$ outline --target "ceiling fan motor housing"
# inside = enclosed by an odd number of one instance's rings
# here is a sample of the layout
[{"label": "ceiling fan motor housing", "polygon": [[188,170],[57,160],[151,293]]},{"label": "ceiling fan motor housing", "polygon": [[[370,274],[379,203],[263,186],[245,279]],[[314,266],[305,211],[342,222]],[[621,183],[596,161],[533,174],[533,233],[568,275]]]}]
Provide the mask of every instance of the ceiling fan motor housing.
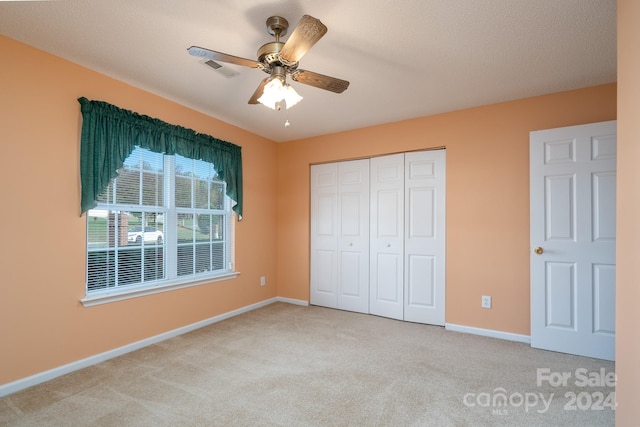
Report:
[{"label": "ceiling fan motor housing", "polygon": [[280,61],[279,54],[285,44],[281,42],[271,42],[263,45],[258,51],[258,61],[265,63],[266,65],[270,65]]},{"label": "ceiling fan motor housing", "polygon": [[285,18],[277,16],[272,16],[267,19],[266,23],[268,33],[275,37],[276,41],[267,43],[260,47],[257,53],[258,61],[268,66],[262,70],[269,74],[271,66],[277,66],[284,67],[287,72],[292,72],[297,68],[298,64],[297,62],[292,64],[283,64],[279,55],[284,45],[284,43],[280,41],[280,37],[286,35],[289,25],[288,21]]}]

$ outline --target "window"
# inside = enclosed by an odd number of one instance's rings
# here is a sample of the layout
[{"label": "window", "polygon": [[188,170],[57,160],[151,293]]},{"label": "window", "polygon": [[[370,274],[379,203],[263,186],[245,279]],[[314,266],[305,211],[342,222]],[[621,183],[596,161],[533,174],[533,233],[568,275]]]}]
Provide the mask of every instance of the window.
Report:
[{"label": "window", "polygon": [[176,155],[170,156],[135,147],[107,188],[98,195],[96,207],[87,212],[87,296],[84,301],[114,296],[144,294],[163,289],[187,286],[235,276],[233,269],[233,240],[231,224],[231,200],[226,194],[226,183],[219,180],[213,164]]}]

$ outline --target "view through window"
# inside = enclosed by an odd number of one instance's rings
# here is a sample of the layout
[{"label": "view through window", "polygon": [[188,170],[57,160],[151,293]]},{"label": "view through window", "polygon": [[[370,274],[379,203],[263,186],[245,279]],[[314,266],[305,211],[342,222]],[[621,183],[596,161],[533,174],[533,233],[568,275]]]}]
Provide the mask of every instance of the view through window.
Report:
[{"label": "view through window", "polygon": [[136,147],[119,171],[117,176],[99,196],[96,207],[87,212],[87,295],[137,288],[150,288],[225,274],[232,271],[231,201],[226,195],[224,182],[219,180],[213,165],[207,162],[185,158],[178,155],[170,156]]}]

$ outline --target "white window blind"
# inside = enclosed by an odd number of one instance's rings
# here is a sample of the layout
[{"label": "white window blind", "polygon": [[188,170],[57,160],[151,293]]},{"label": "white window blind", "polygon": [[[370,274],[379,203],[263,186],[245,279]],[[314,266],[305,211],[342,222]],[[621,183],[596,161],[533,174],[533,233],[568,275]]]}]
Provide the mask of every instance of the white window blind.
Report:
[{"label": "white window blind", "polygon": [[168,156],[136,147],[105,191],[99,196],[97,208],[87,211],[87,296],[102,293],[126,292],[132,289],[162,286],[229,273],[233,270],[232,253],[231,212],[230,199],[226,196],[225,183],[219,180],[212,164],[179,156]]}]

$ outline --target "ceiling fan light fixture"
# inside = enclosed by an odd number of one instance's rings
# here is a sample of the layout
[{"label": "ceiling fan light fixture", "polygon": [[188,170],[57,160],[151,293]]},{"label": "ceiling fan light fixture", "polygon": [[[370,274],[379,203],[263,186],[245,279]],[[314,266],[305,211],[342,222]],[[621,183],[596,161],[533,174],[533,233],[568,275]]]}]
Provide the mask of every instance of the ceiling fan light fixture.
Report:
[{"label": "ceiling fan light fixture", "polygon": [[279,110],[283,101],[288,109],[295,105],[303,99],[295,90],[295,89],[288,84],[284,83],[280,77],[273,77],[264,87],[263,95],[259,97],[257,101],[269,108],[276,110]]},{"label": "ceiling fan light fixture", "polygon": [[283,86],[282,81],[278,78],[272,78],[264,87],[263,94],[258,98],[258,102],[262,104],[267,107],[275,110],[279,102],[284,98],[283,93]]},{"label": "ceiling fan light fixture", "polygon": [[288,84],[284,85],[285,94],[284,99],[286,104],[286,108],[288,109],[292,107],[298,103],[303,99],[303,97],[297,93],[293,87]]}]

